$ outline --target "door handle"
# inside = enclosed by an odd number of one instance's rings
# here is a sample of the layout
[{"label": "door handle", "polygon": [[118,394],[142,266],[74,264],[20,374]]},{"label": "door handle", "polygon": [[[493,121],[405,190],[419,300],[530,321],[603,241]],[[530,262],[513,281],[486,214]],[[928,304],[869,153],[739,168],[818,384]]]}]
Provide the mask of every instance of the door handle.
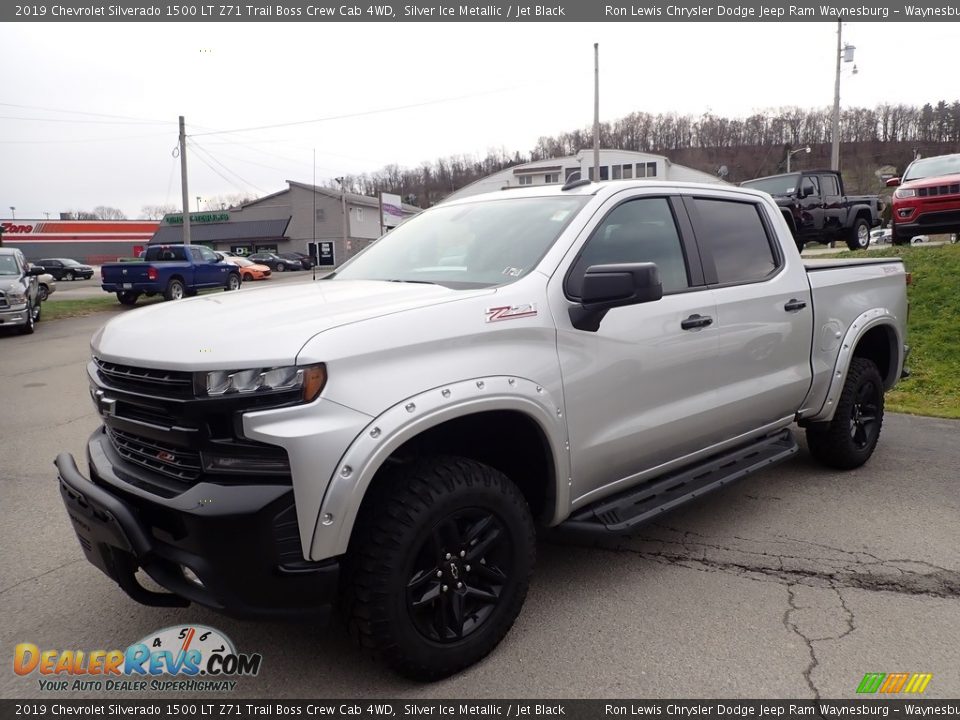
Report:
[{"label": "door handle", "polygon": [[784,310],[788,312],[793,312],[801,310],[806,307],[806,302],[801,300],[791,299],[784,305]]},{"label": "door handle", "polygon": [[681,322],[681,328],[685,330],[691,330],[709,326],[713,321],[712,317],[708,316],[702,316],[698,314],[693,314]]}]

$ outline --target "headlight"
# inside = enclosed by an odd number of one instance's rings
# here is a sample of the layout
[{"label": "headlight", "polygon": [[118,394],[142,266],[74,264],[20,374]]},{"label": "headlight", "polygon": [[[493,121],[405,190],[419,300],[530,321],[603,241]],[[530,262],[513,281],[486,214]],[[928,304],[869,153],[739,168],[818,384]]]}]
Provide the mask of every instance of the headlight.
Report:
[{"label": "headlight", "polygon": [[911,198],[916,196],[917,194],[915,189],[909,189],[899,188],[894,192],[894,196],[901,199]]},{"label": "headlight", "polygon": [[301,388],[304,402],[312,402],[322,390],[326,381],[326,372],[323,364],[308,366],[292,366],[225,371],[213,371],[202,374],[200,379],[207,396],[214,397],[240,393],[287,391]]},{"label": "headlight", "polygon": [[27,301],[26,296],[22,291],[12,291],[14,290],[6,292],[6,298],[9,305],[13,306],[26,304]]}]

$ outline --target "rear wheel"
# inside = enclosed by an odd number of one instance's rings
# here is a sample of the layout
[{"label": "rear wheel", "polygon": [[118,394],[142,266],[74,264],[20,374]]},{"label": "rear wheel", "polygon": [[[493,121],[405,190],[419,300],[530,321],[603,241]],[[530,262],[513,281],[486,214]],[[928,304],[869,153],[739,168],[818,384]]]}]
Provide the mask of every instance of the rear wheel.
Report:
[{"label": "rear wheel", "polygon": [[884,393],[883,380],[874,362],[865,358],[856,357],[852,360],[832,421],[825,423],[813,423],[806,428],[806,437],[811,454],[820,462],[830,467],[846,470],[861,466],[870,458],[877,444],[882,426],[884,407]]},{"label": "rear wheel", "polygon": [[185,294],[185,287],[182,281],[178,279],[171,279],[169,282],[164,295],[165,300],[179,300],[183,298]]},{"label": "rear wheel", "polygon": [[127,291],[117,293],[117,297],[119,302],[124,305],[129,306],[135,305],[139,297],[139,293]]},{"label": "rear wheel", "polygon": [[854,224],[849,238],[847,243],[849,250],[862,250],[867,249],[870,243],[870,226],[866,218],[858,217]]},{"label": "rear wheel", "polygon": [[378,487],[361,513],[348,554],[343,599],[351,633],[360,644],[404,675],[425,681],[450,675],[484,658],[507,634],[524,602],[535,557],[535,532],[529,508],[518,488],[498,470],[458,456],[424,459],[403,468]]}]

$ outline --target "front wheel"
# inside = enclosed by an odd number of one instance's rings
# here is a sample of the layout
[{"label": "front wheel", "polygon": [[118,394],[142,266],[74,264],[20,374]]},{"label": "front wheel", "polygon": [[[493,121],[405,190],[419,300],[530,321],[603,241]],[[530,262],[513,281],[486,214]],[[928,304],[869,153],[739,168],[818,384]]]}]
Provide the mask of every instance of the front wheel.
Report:
[{"label": "front wheel", "polygon": [[884,406],[884,393],[883,380],[874,362],[865,358],[856,357],[852,360],[832,421],[825,423],[813,423],[806,428],[807,443],[813,457],[824,465],[843,470],[854,469],[864,464],[872,455],[878,442],[883,420]]},{"label": "front wheel", "polygon": [[64,275],[63,277],[65,281],[70,281],[74,280],[74,275],[72,271],[67,271]]},{"label": "front wheel", "polygon": [[499,471],[469,459],[454,457],[436,457],[417,461],[396,471],[379,486],[361,511],[347,558],[343,603],[353,637],[400,673],[419,680],[432,680],[448,676],[481,660],[503,639],[517,617],[525,599],[535,558],[535,532],[528,504],[516,485]]},{"label": "front wheel", "polygon": [[27,316],[25,324],[20,327],[20,334],[34,334],[36,323],[39,322],[41,314],[41,306],[38,300],[36,306],[29,304],[27,310]]},{"label": "front wheel", "polygon": [[866,219],[861,217],[856,220],[852,229],[850,237],[847,243],[849,250],[863,250],[867,249],[870,243],[870,226]]},{"label": "front wheel", "polygon": [[278,263],[276,267],[276,271],[279,272],[284,272],[285,268],[286,267],[284,263]]},{"label": "front wheel", "polygon": [[40,284],[38,288],[38,297],[40,301],[46,301],[49,297],[49,290],[48,286],[44,284]]},{"label": "front wheel", "polygon": [[227,291],[234,291],[239,289],[241,285],[241,280],[240,275],[235,273],[231,273],[228,278],[227,283],[225,289]]}]

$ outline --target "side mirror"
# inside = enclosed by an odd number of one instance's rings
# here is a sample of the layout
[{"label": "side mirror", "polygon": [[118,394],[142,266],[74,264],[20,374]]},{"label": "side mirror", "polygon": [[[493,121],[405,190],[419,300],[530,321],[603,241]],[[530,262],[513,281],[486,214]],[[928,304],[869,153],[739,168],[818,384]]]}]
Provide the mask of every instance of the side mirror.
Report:
[{"label": "side mirror", "polygon": [[898,187],[901,183],[901,178],[895,177],[896,178],[891,178],[886,181],[885,185],[888,187]]},{"label": "side mirror", "polygon": [[46,269],[41,266],[37,266],[33,265],[28,268],[26,274],[29,276],[38,276],[42,275],[46,273]]},{"label": "side mirror", "polygon": [[218,262],[223,262],[224,260],[224,256],[220,253],[215,253],[217,263]]},{"label": "side mirror", "polygon": [[662,286],[657,265],[653,263],[626,263],[590,266],[586,271],[582,284],[580,305],[572,307],[569,312],[572,325],[578,329],[593,332],[597,331],[607,311],[614,308],[659,300],[662,296]]}]

